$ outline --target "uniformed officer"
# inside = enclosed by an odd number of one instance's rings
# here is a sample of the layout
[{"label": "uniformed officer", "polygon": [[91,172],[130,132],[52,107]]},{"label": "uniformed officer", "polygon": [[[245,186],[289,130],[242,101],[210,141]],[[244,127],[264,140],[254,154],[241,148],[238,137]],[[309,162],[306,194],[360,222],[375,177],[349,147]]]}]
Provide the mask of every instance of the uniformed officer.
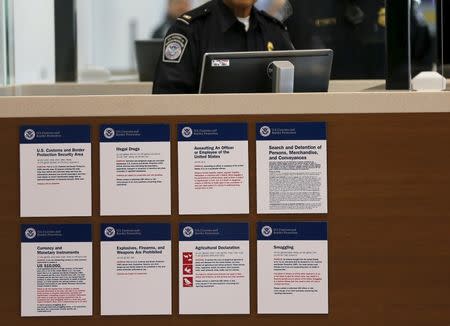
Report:
[{"label": "uniformed officer", "polygon": [[334,58],[332,74],[332,78],[341,79],[384,78],[385,20],[384,0],[295,0],[291,2],[293,9],[293,14],[287,22],[294,45],[299,49],[324,48],[330,48],[334,50]]},{"label": "uniformed officer", "polygon": [[[370,78],[385,79],[385,45],[386,19],[385,0],[290,0],[293,8],[293,14],[287,22],[293,43],[297,49],[330,48],[334,50],[334,58],[332,74],[332,79],[359,79]],[[420,49],[431,49],[428,39],[428,33],[426,28],[413,28],[415,35],[422,40],[415,43],[420,45]],[[423,26],[415,8],[412,13],[412,26]],[[421,53],[417,52],[416,56],[413,52],[413,59],[420,61],[427,61],[425,52]]]},{"label": "uniformed officer", "polygon": [[212,0],[178,18],[175,24],[168,32],[164,42],[162,57],[157,69],[153,87],[153,94],[178,93],[198,93],[203,55],[208,52],[264,51],[293,49],[286,27],[280,21],[266,13],[255,8],[254,4],[257,0]]}]

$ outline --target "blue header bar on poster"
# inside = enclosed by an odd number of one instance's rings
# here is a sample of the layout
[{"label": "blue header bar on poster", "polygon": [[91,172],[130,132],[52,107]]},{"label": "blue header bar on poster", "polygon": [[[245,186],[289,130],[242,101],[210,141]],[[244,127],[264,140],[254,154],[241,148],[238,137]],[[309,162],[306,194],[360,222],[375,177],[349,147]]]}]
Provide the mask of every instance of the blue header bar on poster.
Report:
[{"label": "blue header bar on poster", "polygon": [[249,227],[247,223],[181,223],[179,226],[179,241],[212,241],[241,240],[249,240]]},{"label": "blue header bar on poster", "polygon": [[140,224],[132,223],[134,224],[127,223],[129,224],[101,224],[101,241],[161,241],[171,241],[171,226],[167,223],[150,223]]},{"label": "blue header bar on poster", "polygon": [[20,127],[20,144],[41,144],[64,143],[91,143],[90,125],[59,125],[47,126],[29,125]]},{"label": "blue header bar on poster", "polygon": [[214,123],[210,124],[182,124],[178,125],[178,141],[243,141],[248,140],[248,127],[246,123]]},{"label": "blue header bar on poster", "polygon": [[257,236],[258,240],[327,240],[327,229],[328,227],[327,222],[259,222],[257,225]]},{"label": "blue header bar on poster", "polygon": [[100,128],[100,141],[103,142],[170,142],[170,126],[167,124],[121,124],[119,125],[102,125]]},{"label": "blue header bar on poster", "polygon": [[290,122],[284,123],[258,123],[256,126],[256,137],[257,141],[287,140],[327,140],[327,130],[325,122]]},{"label": "blue header bar on poster", "polygon": [[21,241],[25,243],[64,242],[91,242],[92,240],[91,224],[26,224],[21,226]]}]

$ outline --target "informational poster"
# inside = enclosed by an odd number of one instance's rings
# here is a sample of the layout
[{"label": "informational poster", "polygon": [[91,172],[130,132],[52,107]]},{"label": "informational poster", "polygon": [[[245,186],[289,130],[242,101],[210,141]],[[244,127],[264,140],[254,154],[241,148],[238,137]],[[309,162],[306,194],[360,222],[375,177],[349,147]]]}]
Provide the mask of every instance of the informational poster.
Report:
[{"label": "informational poster", "polygon": [[172,281],[171,264],[171,235],[170,224],[153,224],[102,224],[101,231],[101,315],[171,315],[172,297],[171,285]]},{"label": "informational poster", "polygon": [[21,316],[25,317],[38,316],[92,316],[92,242],[91,225],[85,224],[43,224],[41,225],[21,225]]},{"label": "informational poster", "polygon": [[299,122],[295,123],[259,123],[256,127],[257,133],[256,137],[257,141],[256,151],[257,157],[257,213],[262,214],[306,214],[310,213],[325,214],[328,210],[327,187],[327,153],[326,124],[322,122]]},{"label": "informational poster", "polygon": [[191,224],[183,223],[179,227],[179,311],[181,315],[190,314],[250,314],[249,266],[249,235],[247,223],[195,223]]},{"label": "informational poster", "polygon": [[257,246],[257,289],[258,297],[257,301],[258,313],[263,314],[328,314],[328,269],[327,222],[303,222],[273,223],[258,223]]},{"label": "informational poster", "polygon": [[51,126],[24,126],[20,128],[20,217],[82,216],[91,216],[92,212],[91,203],[91,150],[90,127],[86,125],[80,125],[60,126],[55,125]]},{"label": "informational poster", "polygon": [[179,211],[180,215],[199,214],[249,214],[248,156],[248,145],[247,124],[241,123],[220,123],[218,124],[183,124],[178,126],[178,167],[179,189]]},{"label": "informational poster", "polygon": [[171,215],[170,155],[170,125],[133,125],[103,125],[100,129],[100,170],[101,198],[100,203],[101,215]]}]

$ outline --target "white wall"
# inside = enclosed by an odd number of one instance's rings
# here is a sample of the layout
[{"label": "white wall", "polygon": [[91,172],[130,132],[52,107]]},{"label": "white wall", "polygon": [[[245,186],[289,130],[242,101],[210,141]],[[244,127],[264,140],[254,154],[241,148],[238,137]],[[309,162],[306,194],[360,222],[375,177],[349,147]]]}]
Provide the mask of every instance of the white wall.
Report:
[{"label": "white wall", "polygon": [[[78,69],[84,69],[89,65],[107,68],[113,72],[126,72],[135,69],[134,39],[149,39],[153,30],[164,20],[168,0],[77,0],[77,24],[78,46]],[[192,0],[193,6],[200,5],[208,0]]]},{"label": "white wall", "polygon": [[40,83],[54,83],[55,79],[55,59],[54,24],[54,0],[14,0],[13,3],[14,18],[13,16],[14,64],[15,84]]},{"label": "white wall", "polygon": [[76,8],[77,32],[77,57],[78,71],[83,67],[94,64],[94,38],[92,37],[93,33],[93,0],[77,0],[75,8]]},{"label": "white wall", "polygon": [[92,65],[104,67],[112,71],[127,71],[134,68],[134,39],[149,39],[152,30],[164,19],[166,4],[166,0],[77,0],[78,57],[79,67],[81,69],[87,65]]}]

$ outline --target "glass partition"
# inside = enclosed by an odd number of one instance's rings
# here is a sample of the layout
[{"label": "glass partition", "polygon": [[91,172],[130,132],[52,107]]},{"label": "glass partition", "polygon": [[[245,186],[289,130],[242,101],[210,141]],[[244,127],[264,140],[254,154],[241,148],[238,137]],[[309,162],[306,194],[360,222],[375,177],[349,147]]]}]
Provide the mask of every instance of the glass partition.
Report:
[{"label": "glass partition", "polygon": [[[386,0],[257,0],[256,7],[266,11],[286,24],[292,41],[296,49],[311,49],[330,48],[334,50],[333,79],[355,80],[363,84],[362,79],[379,80],[380,85],[385,80],[387,67],[386,51],[387,17]],[[79,79],[66,82],[94,83],[105,82],[139,82],[136,48],[136,41],[162,39],[177,16],[208,1],[205,0],[71,0],[74,4],[76,46],[69,55],[75,59]],[[54,35],[59,28],[54,19],[58,12],[55,8],[55,0],[0,0],[0,85],[11,84],[50,84],[55,82],[55,61],[59,63],[58,51],[61,47]],[[396,3],[410,3],[409,26],[411,77],[422,71],[437,71],[449,77],[449,42],[444,37],[449,25],[450,9],[445,12],[444,5],[448,7],[448,0],[390,0]],[[403,72],[408,64],[406,59]],[[394,17],[394,22],[400,17]]]},{"label": "glass partition", "polygon": [[[256,6],[260,9],[265,10],[279,19],[284,21],[288,27],[291,38],[296,49],[309,49],[330,48],[334,50],[334,64],[331,79],[385,79],[385,0],[347,1],[323,0],[258,0]],[[78,68],[81,76],[90,71],[104,73],[106,79],[109,75],[114,80],[137,79],[137,71],[134,40],[146,40],[163,37],[175,19],[170,17],[170,7],[167,0],[77,0],[78,32]],[[180,12],[174,11],[174,18],[186,9],[191,9],[207,1],[198,1],[178,0]]]},{"label": "glass partition", "polygon": [[441,32],[442,46],[441,50],[442,56],[442,64],[445,78],[450,78],[450,2],[442,0],[441,2],[441,20],[439,25],[441,26]]},{"label": "glass partition", "polygon": [[438,77],[437,73],[444,77],[443,33],[443,6],[445,1],[439,0],[409,0],[409,24],[408,28],[409,38],[409,54],[410,76],[413,80],[419,73],[434,72],[437,79]]},{"label": "glass partition", "polygon": [[440,54],[438,51],[438,45],[437,30],[438,32],[437,20],[438,12],[437,14],[436,0],[410,0],[410,24],[409,29],[410,37],[411,77],[413,78],[419,73],[425,71],[437,71],[438,67],[440,67]]},{"label": "glass partition", "polygon": [[440,6],[441,14],[438,18],[438,26],[441,26],[439,31],[441,42],[438,46],[439,46],[439,51],[442,57],[442,68],[443,74],[446,78],[450,78],[450,5],[449,1],[440,0],[437,5]]},{"label": "glass partition", "polygon": [[5,0],[0,0],[0,86],[5,86],[7,83],[7,51],[6,40],[7,42],[6,33],[6,7]]},{"label": "glass partition", "polygon": [[332,75],[332,79],[385,79],[385,34],[386,30],[385,9],[385,0],[352,1],[306,0],[292,0],[293,15],[287,22],[293,43],[297,49],[324,48],[330,48],[334,50],[334,61]]}]

